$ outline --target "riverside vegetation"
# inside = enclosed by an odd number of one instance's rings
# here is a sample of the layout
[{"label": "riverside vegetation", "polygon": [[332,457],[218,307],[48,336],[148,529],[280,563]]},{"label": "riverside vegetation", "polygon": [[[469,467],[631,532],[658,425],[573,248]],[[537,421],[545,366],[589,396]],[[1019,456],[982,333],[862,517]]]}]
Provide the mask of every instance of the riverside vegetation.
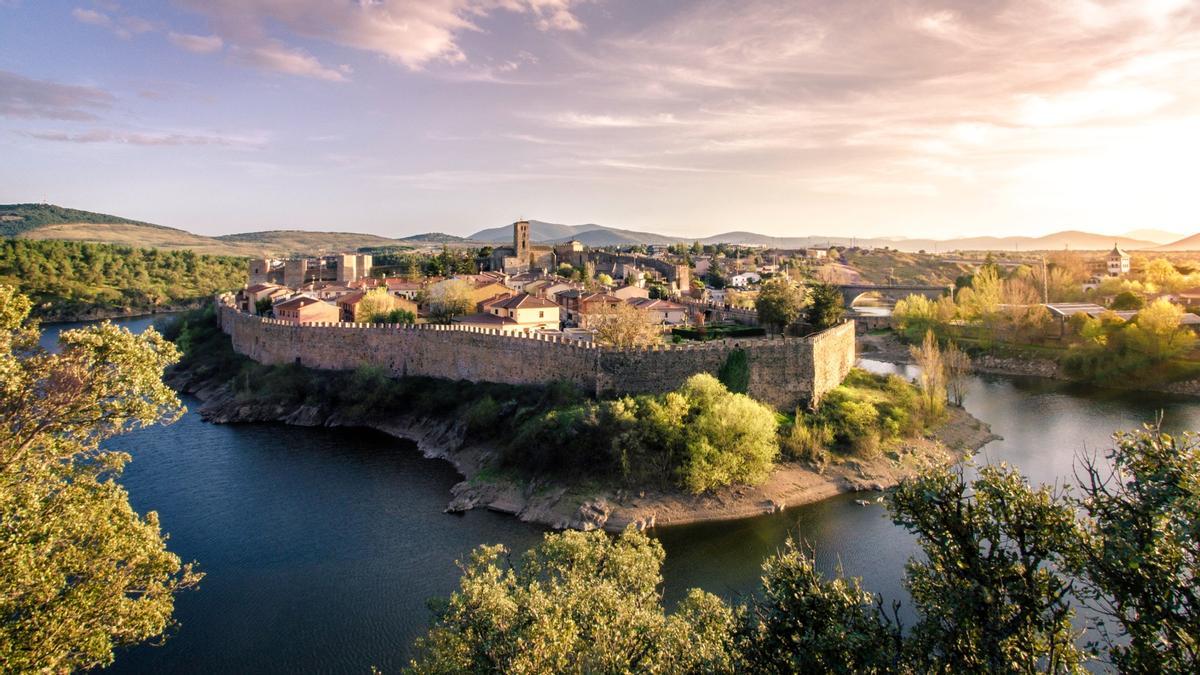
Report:
[{"label": "riverside vegetation", "polygon": [[[614,539],[600,532],[549,534],[514,567],[502,546],[480,546],[464,564],[459,590],[440,605],[411,668],[418,673],[497,672],[688,672],[983,673],[1016,672],[1083,673],[1088,663],[1107,664],[1124,673],[1194,673],[1200,665],[1200,595],[1197,590],[1200,508],[1200,444],[1194,436],[1171,437],[1150,426],[1143,431],[1115,435],[1106,470],[1094,459],[1081,464],[1076,494],[1031,487],[1016,469],[1003,465],[982,467],[976,479],[968,481],[961,472],[943,468],[906,480],[886,498],[893,522],[915,534],[924,556],[909,562],[904,579],[918,617],[911,627],[901,626],[896,605],[888,607],[855,579],[821,577],[808,550],[793,541],[763,564],[762,590],[736,607],[695,588],[668,614],[660,599],[662,546],[632,529]],[[1087,643],[1071,621],[1081,603],[1096,613],[1099,638]]]},{"label": "riverside vegetation", "polygon": [[[1042,283],[1054,285],[1059,277],[1050,273],[1048,282],[1042,282],[1025,267],[1004,276],[994,265],[984,265],[973,276],[964,278],[956,294],[933,301],[916,294],[898,302],[893,313],[900,337],[913,343],[931,331],[944,341],[955,341],[972,352],[1056,361],[1065,375],[1077,380],[1100,385],[1151,386],[1200,377],[1200,366],[1193,353],[1198,340],[1190,328],[1181,324],[1183,308],[1161,297],[1142,306],[1140,296],[1133,296],[1138,313],[1127,321],[1111,311],[1096,318],[1077,313],[1068,322],[1064,339],[1045,339],[1053,323],[1050,314],[1040,303]],[[1161,261],[1154,261],[1146,273],[1165,288],[1177,288],[1181,281],[1171,281]],[[1147,288],[1143,283],[1113,278],[1108,284],[1114,288]],[[1119,294],[1114,302],[1123,300]]]},{"label": "riverside vegetation", "polygon": [[176,592],[196,585],[202,575],[168,551],[155,513],[136,514],[117,479],[130,456],[100,447],[103,441],[139,427],[174,421],[183,411],[177,396],[162,382],[163,369],[178,359],[178,350],[152,329],[138,336],[106,322],[60,334],[61,353],[49,354],[38,348],[36,323],[28,320],[32,304],[10,286],[0,285],[0,663],[4,672],[64,672],[101,667],[112,662],[114,648],[138,643],[160,635],[170,626]]},{"label": "riverside vegetation", "polygon": [[147,313],[206,300],[214,294],[239,287],[245,278],[245,260],[239,257],[204,255],[184,250],[178,251],[62,241],[0,239],[0,283],[11,285],[33,300],[33,316],[51,320],[71,320],[89,317]]},{"label": "riverside vegetation", "polygon": [[263,365],[234,352],[227,336],[217,327],[211,307],[182,315],[163,329],[184,353],[178,369],[196,380],[230,387],[237,402],[286,408],[314,406],[337,411],[342,424],[354,424],[401,416],[439,419],[447,423],[463,422],[466,440],[498,448],[495,470],[554,477],[571,482],[598,480],[631,488],[679,490],[695,494],[734,484],[751,485],[763,482],[779,460],[804,461],[819,467],[846,459],[873,458],[894,450],[899,441],[929,432],[944,421],[940,411],[922,410],[920,390],[897,376],[883,377],[855,369],[843,385],[829,392],[816,410],[782,414],[746,395],[749,372],[745,352],[733,350],[717,376],[700,373],[669,393],[593,399],[567,381],[537,386],[460,382],[431,378],[392,378],[379,368],[361,367],[353,371],[319,371],[296,365]]}]

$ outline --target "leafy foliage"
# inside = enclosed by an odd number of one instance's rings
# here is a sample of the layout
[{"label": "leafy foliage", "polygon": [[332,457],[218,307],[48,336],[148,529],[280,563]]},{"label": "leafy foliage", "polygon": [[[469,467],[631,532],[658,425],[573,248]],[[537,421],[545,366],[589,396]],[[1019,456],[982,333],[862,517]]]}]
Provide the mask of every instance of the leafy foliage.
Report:
[{"label": "leafy foliage", "polygon": [[876,673],[899,671],[902,641],[899,629],[883,616],[876,597],[862,589],[857,578],[825,580],[816,569],[815,561],[789,538],[783,551],[763,562],[762,593],[751,598],[739,624],[736,641],[740,667],[746,672],[797,673]]},{"label": "leafy foliage", "polygon": [[1086,514],[1084,554],[1077,567],[1082,569],[1092,605],[1118,625],[1120,640],[1109,640],[1109,654],[1122,672],[1197,672],[1200,668],[1200,439],[1191,434],[1171,436],[1150,425],[1141,431],[1115,435],[1115,446],[1108,454],[1111,471],[1090,460],[1085,466],[1081,483],[1082,496],[1075,504]]},{"label": "leafy foliage", "polygon": [[239,287],[245,279],[246,265],[244,259],[225,256],[199,255],[190,251],[172,251],[61,241],[8,240],[0,240],[0,283],[10,284],[33,299],[35,316],[52,319],[69,319],[91,311],[152,311],[158,308],[193,301]]},{"label": "leafy foliage", "polygon": [[781,330],[795,322],[800,316],[804,303],[804,289],[785,277],[776,277],[763,282],[756,298],[755,305],[759,322],[765,325],[773,326]]},{"label": "leafy foliage", "polygon": [[807,322],[818,329],[825,329],[840,323],[845,313],[844,301],[840,291],[835,285],[824,283],[815,283],[809,286],[809,303],[805,311]]},{"label": "leafy foliage", "polygon": [[33,325],[25,324],[31,303],[9,286],[0,286],[0,471],[0,655],[5,670],[58,672],[111,664],[115,647],[134,644],[162,634],[170,624],[175,592],[196,584],[201,576],[166,549],[155,512],[140,516],[129,505],[128,495],[115,480],[130,457],[124,453],[100,449],[100,442],[136,428],[175,419],[182,411],[177,397],[161,380],[163,369],[178,358],[176,348],[151,329],[139,336],[107,323],[61,333],[59,355],[39,350]]},{"label": "leafy foliage", "polygon": [[730,351],[718,372],[717,376],[720,382],[731,392],[745,394],[748,390],[749,386],[750,372],[747,352],[741,348]]},{"label": "leafy foliage", "polygon": [[527,552],[516,569],[500,564],[507,550],[502,546],[479,546],[464,565],[460,585],[434,620],[428,635],[418,640],[419,657],[411,664],[414,673],[502,672],[507,673],[614,672],[674,673],[731,671],[731,631],[734,621],[733,613],[718,597],[695,589],[689,593],[673,615],[667,616],[661,603],[661,566],[665,555],[660,543],[630,529],[614,540],[602,532],[548,533],[541,544]]}]

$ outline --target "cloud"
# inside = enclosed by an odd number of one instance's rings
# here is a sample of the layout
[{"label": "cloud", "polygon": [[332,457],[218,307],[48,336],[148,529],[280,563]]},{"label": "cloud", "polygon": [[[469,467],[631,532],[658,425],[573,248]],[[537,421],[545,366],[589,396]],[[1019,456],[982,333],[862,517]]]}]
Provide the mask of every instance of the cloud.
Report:
[{"label": "cloud", "polygon": [[220,51],[224,45],[223,39],[216,35],[198,35],[179,33],[173,31],[168,33],[168,39],[175,45],[180,48],[193,53],[204,54]]},{"label": "cloud", "polygon": [[252,47],[234,46],[233,51],[233,58],[237,62],[266,70],[338,82],[345,81],[350,71],[348,65],[337,69],[325,66],[313,56],[301,50],[288,47],[278,41],[271,41],[263,45]]},{"label": "cloud", "polygon": [[43,80],[37,80],[7,71],[0,71],[0,116],[23,118],[36,118],[79,121],[96,119],[96,111],[109,109],[115,100],[113,95],[103,90],[92,87],[64,84]]},{"label": "cloud", "polygon": [[[139,17],[130,15],[111,15],[95,10],[77,7],[72,10],[71,14],[79,22],[106,28],[122,39],[128,39],[135,35],[153,31],[155,26],[149,21]],[[119,8],[114,6],[113,11]]]},{"label": "cloud", "polygon": [[82,144],[104,143],[143,146],[218,146],[251,148],[260,147],[265,143],[265,139],[260,137],[234,136],[214,134],[205,134],[121,131],[104,129],[97,129],[80,133],[73,133],[61,131],[48,131],[26,132],[27,136],[41,140]]},{"label": "cloud", "polygon": [[316,57],[308,56],[309,63],[299,68],[295,56],[300,50],[284,41],[297,37],[373,53],[413,70],[420,70],[432,62],[463,63],[468,59],[459,43],[459,37],[466,32],[482,32],[478,21],[498,11],[530,15],[538,29],[548,31],[579,31],[583,26],[571,9],[583,0],[363,0],[356,2],[333,2],[326,0],[180,0],[185,6],[208,17],[216,34],[245,53],[267,52],[255,62],[260,67],[276,66],[283,72],[333,80],[333,69],[313,63]]}]

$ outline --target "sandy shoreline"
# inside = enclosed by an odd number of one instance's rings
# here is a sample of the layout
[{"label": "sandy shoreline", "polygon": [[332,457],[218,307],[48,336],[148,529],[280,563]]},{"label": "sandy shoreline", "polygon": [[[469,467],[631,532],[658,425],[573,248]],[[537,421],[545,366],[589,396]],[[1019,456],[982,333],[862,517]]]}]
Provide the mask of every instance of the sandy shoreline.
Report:
[{"label": "sandy shoreline", "polygon": [[892,450],[868,461],[845,456],[819,472],[807,464],[780,462],[764,484],[757,486],[732,486],[701,495],[659,491],[636,491],[589,484],[570,484],[540,477],[494,471],[496,449],[483,444],[466,444],[464,424],[428,418],[402,417],[365,424],[344,420],[339,414],[313,406],[287,407],[238,402],[224,383],[215,386],[174,370],[167,379],[177,390],[197,396],[203,403],[198,413],[212,423],[277,422],[301,426],[365,426],[414,443],[425,458],[448,460],[464,479],[452,488],[447,513],[485,508],[555,529],[620,531],[631,525],[636,529],[747,518],[819,501],[847,492],[882,491],[932,465],[954,463],[997,438],[987,425],[958,408],[951,408],[947,422],[931,437],[906,440]]}]

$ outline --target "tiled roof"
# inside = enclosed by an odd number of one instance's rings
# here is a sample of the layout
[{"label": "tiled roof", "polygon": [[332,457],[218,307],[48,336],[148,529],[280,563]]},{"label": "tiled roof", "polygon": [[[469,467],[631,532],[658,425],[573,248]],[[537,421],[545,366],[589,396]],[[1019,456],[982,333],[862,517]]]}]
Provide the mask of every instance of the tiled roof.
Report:
[{"label": "tiled roof", "polygon": [[297,309],[318,303],[323,303],[323,301],[309,296],[299,296],[280,303],[275,306],[276,309],[281,309],[288,310]]},{"label": "tiled roof", "polygon": [[517,325],[516,321],[510,318],[487,313],[475,313],[453,318],[454,323],[483,325],[492,326]]},{"label": "tiled roof", "polygon": [[542,308],[557,308],[556,304],[547,300],[523,293],[503,300],[497,303],[492,304],[491,307],[495,307],[512,310],[519,309]]}]

